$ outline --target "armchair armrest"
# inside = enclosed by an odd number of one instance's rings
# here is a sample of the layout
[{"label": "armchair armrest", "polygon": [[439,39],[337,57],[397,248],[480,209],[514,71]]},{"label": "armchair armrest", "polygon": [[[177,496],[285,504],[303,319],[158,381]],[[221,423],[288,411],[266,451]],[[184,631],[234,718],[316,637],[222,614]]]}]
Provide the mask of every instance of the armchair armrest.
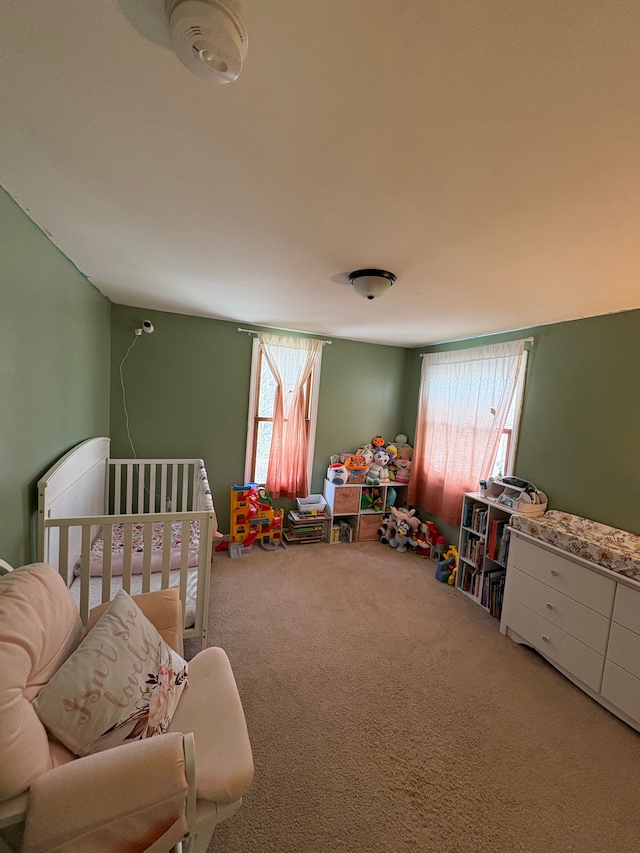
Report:
[{"label": "armchair armrest", "polygon": [[[183,618],[179,587],[171,587],[165,589],[134,595],[133,599],[146,617],[153,623],[167,644],[179,654],[183,656]],[[86,629],[87,633],[93,628],[100,617],[107,609],[111,602],[106,602],[90,610]]]},{"label": "armchair armrest", "polygon": [[22,853],[80,853],[90,850],[112,853],[131,848],[132,842],[139,842],[144,851],[167,851],[188,833],[195,792],[195,773],[192,758],[192,736],[175,733],[130,743],[72,761],[44,774],[31,786]]}]

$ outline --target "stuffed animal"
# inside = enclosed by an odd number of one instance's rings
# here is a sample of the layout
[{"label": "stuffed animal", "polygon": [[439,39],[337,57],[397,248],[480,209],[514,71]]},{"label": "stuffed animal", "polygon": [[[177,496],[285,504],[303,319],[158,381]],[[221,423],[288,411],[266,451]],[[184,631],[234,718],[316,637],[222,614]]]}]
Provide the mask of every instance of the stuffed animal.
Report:
[{"label": "stuffed animal", "polygon": [[396,524],[395,532],[389,543],[390,546],[395,548],[399,552],[407,552],[407,545],[410,544],[411,538],[411,527],[407,521],[403,520]]},{"label": "stuffed animal", "polygon": [[358,449],[356,455],[364,457],[368,467],[373,461],[373,455],[374,451],[372,445],[365,445]]},{"label": "stuffed animal", "polygon": [[388,467],[389,459],[389,454],[384,449],[377,449],[373,455],[373,460],[369,466],[365,478],[366,485],[379,485],[382,483],[389,482],[389,471]]},{"label": "stuffed animal", "polygon": [[378,534],[383,545],[384,544],[388,544],[393,536],[395,531],[395,524],[390,516],[383,516],[382,523],[378,530]]},{"label": "stuffed animal", "polygon": [[372,439],[371,444],[374,449],[383,449],[386,442],[382,436],[378,435]]},{"label": "stuffed animal", "polygon": [[396,525],[403,521],[409,524],[411,530],[415,533],[420,528],[420,518],[415,515],[416,511],[415,509],[398,508],[392,507],[391,510],[391,517]]},{"label": "stuffed animal", "polygon": [[348,479],[348,474],[347,469],[343,463],[332,463],[327,470],[327,478],[329,482],[338,485],[343,485],[347,483]]},{"label": "stuffed animal", "polygon": [[395,482],[402,484],[409,483],[412,464],[412,459],[404,459],[399,456],[395,461]]}]

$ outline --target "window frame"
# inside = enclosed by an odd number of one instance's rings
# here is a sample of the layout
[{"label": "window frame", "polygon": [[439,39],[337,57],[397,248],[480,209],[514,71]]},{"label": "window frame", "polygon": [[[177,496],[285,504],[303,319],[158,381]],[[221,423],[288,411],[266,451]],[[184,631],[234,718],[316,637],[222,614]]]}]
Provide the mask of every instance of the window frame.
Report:
[{"label": "window frame", "polygon": [[[254,482],[255,460],[258,433],[257,424],[261,421],[269,422],[272,418],[259,417],[258,412],[262,367],[264,356],[258,338],[253,337],[247,432],[244,475],[245,483]],[[310,491],[313,467],[319,396],[321,365],[321,352],[317,364],[312,371],[307,383],[306,408],[306,418],[308,441],[307,470],[307,495]],[[264,486],[264,482],[258,484]]]}]

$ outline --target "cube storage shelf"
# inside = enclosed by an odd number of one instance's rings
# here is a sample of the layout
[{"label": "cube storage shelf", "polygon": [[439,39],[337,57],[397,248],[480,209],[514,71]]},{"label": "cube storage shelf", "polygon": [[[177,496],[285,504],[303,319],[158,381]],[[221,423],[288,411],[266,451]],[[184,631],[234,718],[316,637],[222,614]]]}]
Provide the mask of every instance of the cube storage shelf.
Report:
[{"label": "cube storage shelf", "polygon": [[324,480],[324,496],[327,502],[326,510],[330,518],[330,542],[373,541],[378,540],[378,531],[384,515],[390,511],[389,501],[393,493],[391,489],[396,491],[395,507],[407,506],[408,485],[391,482],[375,486],[351,483],[339,485]]}]

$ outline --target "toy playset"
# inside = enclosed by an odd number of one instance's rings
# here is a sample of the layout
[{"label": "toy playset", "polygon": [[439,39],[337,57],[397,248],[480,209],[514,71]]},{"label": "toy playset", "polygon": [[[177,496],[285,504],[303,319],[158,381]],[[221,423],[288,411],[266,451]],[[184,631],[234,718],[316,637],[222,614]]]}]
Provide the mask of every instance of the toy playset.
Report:
[{"label": "toy playset", "polygon": [[274,511],[270,496],[266,489],[255,483],[249,483],[242,485],[232,485],[231,490],[230,522],[231,526],[229,543],[225,543],[231,557],[237,557],[250,550],[257,539],[265,550],[274,550],[278,547],[286,547],[282,539],[284,510]]}]

